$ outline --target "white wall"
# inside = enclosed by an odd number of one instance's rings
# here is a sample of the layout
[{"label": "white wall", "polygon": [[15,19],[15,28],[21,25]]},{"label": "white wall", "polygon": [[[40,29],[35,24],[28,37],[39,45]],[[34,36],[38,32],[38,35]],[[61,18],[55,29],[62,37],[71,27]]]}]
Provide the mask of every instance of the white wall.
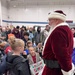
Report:
[{"label": "white wall", "polygon": [[[2,20],[8,20],[8,12],[7,5],[6,1],[2,1],[1,5],[2,13]],[[2,26],[4,26],[8,24],[4,22],[3,23],[2,21]]]},{"label": "white wall", "polygon": [[[75,23],[75,5],[43,5],[45,6],[41,5],[43,6],[28,6],[20,8],[17,7],[13,8],[9,8],[8,14],[9,16],[9,20],[12,21],[27,21],[40,22],[47,22],[47,17],[49,12],[56,10],[60,9],[59,10],[61,9],[62,10],[66,13],[67,17],[67,20],[73,20]],[[22,23],[18,24],[15,23],[15,24],[12,25],[30,25],[28,24],[20,24]],[[33,24],[32,23],[32,25],[33,25]]]},{"label": "white wall", "polygon": [[1,0],[0,1],[0,26],[2,23],[2,15],[1,4]]}]

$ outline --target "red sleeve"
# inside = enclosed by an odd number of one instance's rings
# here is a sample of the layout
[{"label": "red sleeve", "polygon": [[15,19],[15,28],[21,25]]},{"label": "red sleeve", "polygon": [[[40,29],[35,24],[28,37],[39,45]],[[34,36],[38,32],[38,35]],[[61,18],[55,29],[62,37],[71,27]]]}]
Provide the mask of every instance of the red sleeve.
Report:
[{"label": "red sleeve", "polygon": [[67,36],[68,36],[66,33],[56,32],[54,34],[53,32],[52,39],[52,48],[53,52],[55,55],[55,57],[58,61],[61,67],[64,71],[68,71],[71,70],[72,67],[71,62],[72,64],[71,57],[72,51],[73,45],[72,47],[73,43],[72,45],[73,41],[72,42],[73,39],[70,35],[69,39]]},{"label": "red sleeve", "polygon": [[6,55],[8,52],[11,52],[11,47],[9,45],[5,50]]}]

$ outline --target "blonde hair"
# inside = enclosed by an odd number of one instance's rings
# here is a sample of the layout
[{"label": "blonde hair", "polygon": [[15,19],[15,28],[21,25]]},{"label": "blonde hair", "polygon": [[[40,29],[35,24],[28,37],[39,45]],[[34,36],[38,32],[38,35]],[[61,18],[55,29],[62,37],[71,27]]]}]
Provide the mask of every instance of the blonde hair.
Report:
[{"label": "blonde hair", "polygon": [[29,43],[30,44],[33,42],[29,40],[28,42],[27,40],[27,47]]},{"label": "blonde hair", "polygon": [[9,41],[10,45],[13,50],[15,50],[16,47],[21,47],[25,45],[23,40],[12,37],[9,39]]}]

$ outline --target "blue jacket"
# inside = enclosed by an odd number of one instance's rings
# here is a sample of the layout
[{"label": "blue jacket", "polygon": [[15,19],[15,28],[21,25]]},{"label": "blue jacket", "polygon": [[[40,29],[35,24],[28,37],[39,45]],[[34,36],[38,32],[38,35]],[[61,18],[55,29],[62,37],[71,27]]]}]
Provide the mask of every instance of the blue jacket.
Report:
[{"label": "blue jacket", "polygon": [[75,66],[75,48],[73,49],[72,60],[72,61]]}]

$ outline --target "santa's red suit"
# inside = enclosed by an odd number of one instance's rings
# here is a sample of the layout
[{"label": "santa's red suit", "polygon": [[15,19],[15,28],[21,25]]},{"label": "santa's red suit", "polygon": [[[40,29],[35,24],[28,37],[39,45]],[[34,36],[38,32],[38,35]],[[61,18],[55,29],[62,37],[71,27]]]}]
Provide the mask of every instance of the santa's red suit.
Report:
[{"label": "santa's red suit", "polygon": [[[71,56],[73,48],[73,36],[71,31],[67,23],[62,23],[58,25],[52,29],[51,30],[48,37],[47,38],[45,42],[43,53],[43,59],[49,60],[58,61],[58,63],[60,66],[60,68],[51,68],[46,65],[45,65],[42,75],[72,75],[70,74],[66,74],[69,73],[71,71],[72,67],[72,63]],[[63,73],[64,70],[65,73]],[[61,70],[62,68],[62,72]]]}]

